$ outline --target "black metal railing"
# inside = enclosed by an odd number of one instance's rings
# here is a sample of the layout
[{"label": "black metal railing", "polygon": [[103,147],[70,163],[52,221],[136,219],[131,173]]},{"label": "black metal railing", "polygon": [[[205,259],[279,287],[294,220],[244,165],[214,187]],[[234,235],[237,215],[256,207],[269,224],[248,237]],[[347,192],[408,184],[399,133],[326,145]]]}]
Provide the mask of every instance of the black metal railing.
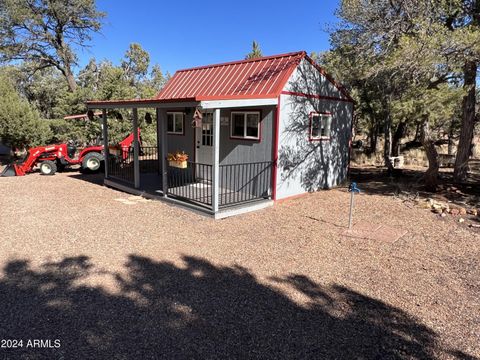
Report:
[{"label": "black metal railing", "polygon": [[134,184],[134,162],[133,147],[121,149],[119,148],[113,148],[109,149],[108,170],[108,176],[122,181]]},{"label": "black metal railing", "polygon": [[158,158],[158,148],[155,146],[141,146],[140,148],[139,159],[140,173],[160,173]]},{"label": "black metal railing", "polygon": [[219,165],[219,206],[224,207],[260,199],[266,199],[271,197],[271,190],[273,163],[272,161],[264,161],[266,162],[245,163],[226,165]]},{"label": "black metal railing", "polygon": [[[219,196],[219,207],[226,207],[261,199],[267,199],[271,197],[271,189],[273,165],[273,161],[219,165],[219,182],[218,186]],[[187,161],[183,163],[167,163],[168,196],[187,202],[211,209],[213,193],[212,182],[213,165]],[[111,151],[108,166],[108,172],[110,177],[133,184],[134,180],[134,162],[133,147],[116,151]],[[160,173],[157,147],[147,147],[141,146],[139,155],[140,173]]]},{"label": "black metal railing", "polygon": [[211,208],[212,204],[212,165],[190,162],[188,161],[183,164],[187,166],[184,168],[176,167],[183,165],[171,166],[174,163],[168,163],[167,172],[168,188],[167,195],[188,202],[209,208]]}]

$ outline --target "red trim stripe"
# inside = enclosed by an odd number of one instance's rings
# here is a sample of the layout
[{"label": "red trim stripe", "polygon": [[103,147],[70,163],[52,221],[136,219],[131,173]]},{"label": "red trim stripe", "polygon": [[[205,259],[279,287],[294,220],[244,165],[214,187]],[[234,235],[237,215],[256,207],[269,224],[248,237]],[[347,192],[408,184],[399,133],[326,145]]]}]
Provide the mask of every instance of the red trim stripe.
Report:
[{"label": "red trim stripe", "polygon": [[278,96],[276,111],[275,124],[274,135],[273,158],[273,164],[272,187],[272,199],[276,201],[277,193],[277,180],[278,158],[279,136],[280,114],[281,100],[281,96],[282,95]]},{"label": "red trim stripe", "polygon": [[354,101],[342,85],[337,82],[321,67],[307,55],[305,55],[306,60],[309,62],[330,82],[347,98],[353,102],[355,102]]}]

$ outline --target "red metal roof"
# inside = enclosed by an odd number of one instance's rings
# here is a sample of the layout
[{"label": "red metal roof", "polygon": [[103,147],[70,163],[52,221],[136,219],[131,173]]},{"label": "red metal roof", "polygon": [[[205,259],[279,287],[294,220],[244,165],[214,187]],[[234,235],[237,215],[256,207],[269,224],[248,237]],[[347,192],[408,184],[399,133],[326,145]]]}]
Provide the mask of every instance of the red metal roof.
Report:
[{"label": "red metal roof", "polygon": [[273,98],[278,96],[301,59],[307,55],[303,51],[248,60],[238,61],[186,69],[177,71],[157,96],[157,100],[176,100],[187,99],[196,101],[209,100],[253,98]]},{"label": "red metal roof", "polygon": [[253,59],[211,65],[179,70],[174,75],[156,97],[147,99],[115,100],[97,101],[99,100],[87,101],[87,105],[93,106],[110,105],[132,105],[153,104],[164,102],[215,100],[261,98],[275,98],[279,96],[291,75],[302,59],[306,59],[342,93],[346,100],[354,102],[346,90],[331,77],[307,55],[305,51],[296,52]]}]

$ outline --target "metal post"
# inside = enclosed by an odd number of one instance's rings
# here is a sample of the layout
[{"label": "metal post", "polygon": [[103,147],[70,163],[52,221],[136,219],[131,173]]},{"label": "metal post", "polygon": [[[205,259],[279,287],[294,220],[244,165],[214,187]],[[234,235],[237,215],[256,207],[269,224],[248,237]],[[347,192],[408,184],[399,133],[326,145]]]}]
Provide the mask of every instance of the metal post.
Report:
[{"label": "metal post", "polygon": [[353,210],[354,204],[354,191],[351,191],[350,207],[349,220],[349,224],[348,228],[351,229],[352,227]]},{"label": "metal post", "polygon": [[108,175],[109,161],[109,155],[108,134],[107,113],[106,109],[102,109],[102,133],[103,139],[104,153],[103,151],[104,157],[104,171],[105,177],[107,180],[109,173]]},{"label": "metal post", "polygon": [[163,196],[167,197],[168,187],[168,178],[167,155],[168,151],[167,134],[167,120],[166,111],[163,109],[157,109],[157,120],[160,137],[159,150],[160,166],[162,177],[162,188]]},{"label": "metal post", "polygon": [[214,213],[217,213],[219,208],[219,157],[220,135],[220,109],[215,109],[213,115],[213,151],[212,174],[212,209]]},{"label": "metal post", "polygon": [[360,189],[357,186],[356,182],[352,182],[349,187],[348,191],[351,193],[350,208],[349,220],[349,224],[348,228],[351,229],[352,227],[353,218],[354,200],[354,194],[356,193],[360,193]]},{"label": "metal post", "polygon": [[138,125],[138,112],[137,108],[133,108],[133,132],[134,138],[133,142],[134,148],[134,185],[135,189],[139,189],[140,187],[140,177],[139,154],[139,148]]}]

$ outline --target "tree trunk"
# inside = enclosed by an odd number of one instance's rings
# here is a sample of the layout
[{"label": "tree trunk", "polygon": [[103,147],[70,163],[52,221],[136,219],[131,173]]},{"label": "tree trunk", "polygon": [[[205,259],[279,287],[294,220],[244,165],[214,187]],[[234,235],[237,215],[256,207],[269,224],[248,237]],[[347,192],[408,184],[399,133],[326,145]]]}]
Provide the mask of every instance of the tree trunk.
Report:
[{"label": "tree trunk", "polygon": [[77,88],[77,86],[74,75],[73,74],[70,69],[67,69],[65,72],[65,76],[67,80],[68,85],[70,92],[75,92],[75,91]]},{"label": "tree trunk", "polygon": [[433,139],[431,137],[428,121],[425,121],[422,127],[421,134],[420,138],[428,159],[429,166],[424,176],[425,188],[428,191],[432,192],[436,192],[438,184],[439,163],[438,158],[438,153],[435,147]]},{"label": "tree trunk", "polygon": [[467,91],[466,95],[463,99],[463,109],[461,129],[457,151],[456,159],[454,169],[454,182],[462,182],[466,180],[467,176],[467,170],[468,160],[471,154],[471,146],[473,138],[475,123],[476,84],[477,64],[475,61],[470,61],[465,64],[464,71],[464,87]]},{"label": "tree trunk", "polygon": [[376,153],[377,147],[377,139],[378,129],[378,125],[373,125],[370,130],[369,137],[370,153]]},{"label": "tree trunk", "polygon": [[416,125],[416,129],[415,136],[413,141],[415,142],[419,142],[420,141],[421,127],[419,122],[417,122]]},{"label": "tree trunk", "polygon": [[394,156],[398,156],[399,154],[399,146],[400,141],[405,135],[407,127],[405,122],[401,121],[398,125],[394,134],[392,142],[392,152]]},{"label": "tree trunk", "polygon": [[384,158],[385,166],[387,167],[387,171],[390,176],[393,172],[394,168],[392,163],[390,160],[392,150],[391,145],[391,125],[392,121],[389,113],[386,117],[385,122],[384,133],[385,137],[384,148]]}]

